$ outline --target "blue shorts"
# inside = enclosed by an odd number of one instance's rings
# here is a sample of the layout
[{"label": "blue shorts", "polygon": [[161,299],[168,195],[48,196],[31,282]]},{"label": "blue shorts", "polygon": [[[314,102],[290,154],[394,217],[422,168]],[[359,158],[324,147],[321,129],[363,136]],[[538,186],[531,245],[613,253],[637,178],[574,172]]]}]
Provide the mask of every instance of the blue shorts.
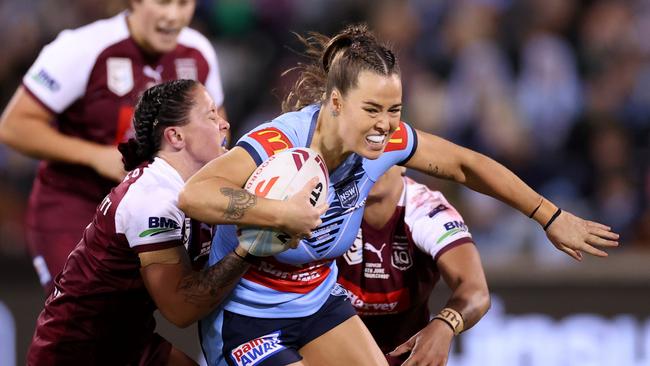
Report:
[{"label": "blue shorts", "polygon": [[274,366],[285,365],[302,360],[298,350],[308,343],[357,314],[355,310],[345,296],[330,295],[322,307],[315,313],[307,317],[274,319],[250,317],[233,313],[228,311],[224,311],[223,326],[223,347],[224,357],[229,365],[239,365]]}]

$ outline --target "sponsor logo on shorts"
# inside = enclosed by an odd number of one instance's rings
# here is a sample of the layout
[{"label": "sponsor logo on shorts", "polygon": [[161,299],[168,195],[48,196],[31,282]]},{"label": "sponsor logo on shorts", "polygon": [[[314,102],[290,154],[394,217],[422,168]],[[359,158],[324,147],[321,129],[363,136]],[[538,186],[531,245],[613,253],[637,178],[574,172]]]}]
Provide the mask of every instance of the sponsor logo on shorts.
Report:
[{"label": "sponsor logo on shorts", "polygon": [[280,330],[275,332],[265,335],[247,342],[238,346],[231,351],[231,357],[237,366],[250,366],[258,364],[263,360],[279,351],[285,349],[279,338],[280,334]]},{"label": "sponsor logo on shorts", "polygon": [[396,151],[403,150],[407,147],[408,141],[408,133],[404,124],[404,122],[400,122],[400,124],[391,137],[388,142],[384,150],[384,152]]},{"label": "sponsor logo on shorts", "polygon": [[293,147],[292,143],[284,133],[278,129],[274,127],[269,127],[250,133],[248,136],[257,141],[264,149],[268,156],[271,156],[289,148]]},{"label": "sponsor logo on shorts", "polygon": [[446,231],[436,242],[436,244],[439,244],[449,237],[462,232],[467,232],[468,229],[465,223],[461,221],[451,221],[444,224],[444,227]]},{"label": "sponsor logo on shorts", "polygon": [[352,180],[352,181],[339,188],[336,188],[336,193],[343,208],[350,208],[354,207],[358,199],[359,195],[356,180]]},{"label": "sponsor logo on shorts", "polygon": [[56,92],[60,89],[60,84],[43,69],[42,69],[37,73],[32,75],[31,78],[39,84],[45,87],[51,91]]},{"label": "sponsor logo on shorts", "polygon": [[148,221],[149,229],[143,231],[138,235],[141,237],[152,236],[171,231],[175,230],[180,229],[180,225],[172,219],[164,217],[149,217]]}]

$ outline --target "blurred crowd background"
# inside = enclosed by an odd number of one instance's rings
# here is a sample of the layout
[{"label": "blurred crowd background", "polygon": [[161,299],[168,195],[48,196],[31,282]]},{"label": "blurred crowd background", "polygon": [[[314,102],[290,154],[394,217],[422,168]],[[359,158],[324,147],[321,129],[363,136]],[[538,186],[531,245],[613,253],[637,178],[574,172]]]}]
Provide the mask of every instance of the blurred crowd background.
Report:
[{"label": "blurred crowd background", "polygon": [[[622,234],[620,246],[607,261],[589,260],[579,266],[552,247],[536,223],[494,200],[452,184],[410,172],[431,187],[443,191],[465,217],[483,258],[495,305],[484,320],[462,340],[463,354],[456,353],[449,365],[650,365],[650,320],[647,307],[650,291],[650,132],[650,0],[198,0],[193,26],[211,39],[217,49],[225,92],[225,103],[234,138],[279,114],[281,100],[297,75],[280,75],[301,60],[302,47],[292,33],[315,31],[331,36],[350,22],[367,22],[399,51],[404,89],[404,120],[425,131],[439,135],[497,159],[562,208],[609,225]],[[43,298],[24,243],[23,232],[25,206],[37,163],[0,145],[0,325],[0,355],[15,348],[21,365]],[[3,109],[41,48],[53,40],[60,31],[116,14],[125,8],[126,0],[0,0],[0,105]]]},{"label": "blurred crowd background", "polygon": [[[650,0],[455,0],[198,0],[193,26],[212,39],[219,57],[229,117],[234,137],[280,113],[280,101],[296,75],[280,76],[284,70],[303,60],[300,46],[292,32],[303,34],[311,30],[331,35],[350,22],[365,21],[394,45],[400,57],[404,90],[404,119],[418,128],[439,135],[493,157],[511,169],[541,193],[569,211],[608,224],[623,235],[621,251],[650,249],[650,19]],[[0,86],[0,104],[4,107],[40,49],[60,32],[121,11],[125,2],[88,0],[3,0],[0,4]],[[508,260],[513,256],[526,255],[541,261],[569,262],[548,244],[542,231],[525,217],[494,200],[451,184],[417,175],[433,187],[444,191],[465,217],[486,262]],[[23,235],[23,214],[36,163],[0,145],[0,256],[26,256]]]}]

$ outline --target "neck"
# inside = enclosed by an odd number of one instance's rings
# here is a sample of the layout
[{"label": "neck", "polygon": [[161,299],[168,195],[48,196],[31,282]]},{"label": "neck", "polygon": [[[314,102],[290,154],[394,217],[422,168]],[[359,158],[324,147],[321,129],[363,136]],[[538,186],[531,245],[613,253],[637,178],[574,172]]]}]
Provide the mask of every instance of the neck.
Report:
[{"label": "neck", "polygon": [[126,17],[127,25],[130,35],[136,44],[143,52],[147,57],[156,55],[156,52],[150,48],[145,40],[141,35],[140,30],[138,27],[138,20],[133,19],[133,13],[129,12]]},{"label": "neck", "polygon": [[196,162],[188,158],[182,154],[160,151],[157,156],[158,157],[164,160],[176,170],[184,181],[186,181],[195,173],[201,168]]},{"label": "neck", "polygon": [[400,177],[398,184],[394,184],[387,190],[385,194],[374,196],[370,195],[366,202],[363,219],[366,223],[375,228],[379,229],[383,227],[393,215],[401,197],[404,188],[403,179]]},{"label": "neck", "polygon": [[317,118],[317,123],[310,147],[319,153],[323,158],[327,167],[330,172],[334,171],[352,152],[344,149],[343,142],[338,134],[336,121],[332,117],[326,105],[322,105]]}]

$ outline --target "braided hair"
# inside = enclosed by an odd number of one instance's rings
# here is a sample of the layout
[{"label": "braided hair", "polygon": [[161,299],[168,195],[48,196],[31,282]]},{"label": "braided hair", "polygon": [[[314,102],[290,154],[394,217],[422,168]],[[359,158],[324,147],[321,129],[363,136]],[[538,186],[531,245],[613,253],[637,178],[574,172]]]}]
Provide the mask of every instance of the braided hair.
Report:
[{"label": "braided hair", "polygon": [[296,66],[285,71],[283,75],[293,71],[299,72],[298,79],[284,100],[282,106],[283,112],[298,110],[310,104],[323,102],[335,87],[344,95],[351,88],[356,87],[359,73],[366,70],[387,76],[400,73],[399,66],[395,55],[389,46],[379,41],[365,23],[348,26],[332,38],[313,32],[306,37],[296,35],[306,48],[305,55],[312,63],[300,63]]},{"label": "braided hair", "polygon": [[142,95],[136,106],[133,119],[133,124],[135,132],[135,137],[130,139],[126,143],[122,143],[117,147],[122,154],[125,170],[130,171],[144,162],[151,162],[160,149],[163,132],[166,127],[184,125],[189,122],[188,115],[194,103],[192,92],[200,84],[192,80],[175,80],[156,85],[146,90]]}]

